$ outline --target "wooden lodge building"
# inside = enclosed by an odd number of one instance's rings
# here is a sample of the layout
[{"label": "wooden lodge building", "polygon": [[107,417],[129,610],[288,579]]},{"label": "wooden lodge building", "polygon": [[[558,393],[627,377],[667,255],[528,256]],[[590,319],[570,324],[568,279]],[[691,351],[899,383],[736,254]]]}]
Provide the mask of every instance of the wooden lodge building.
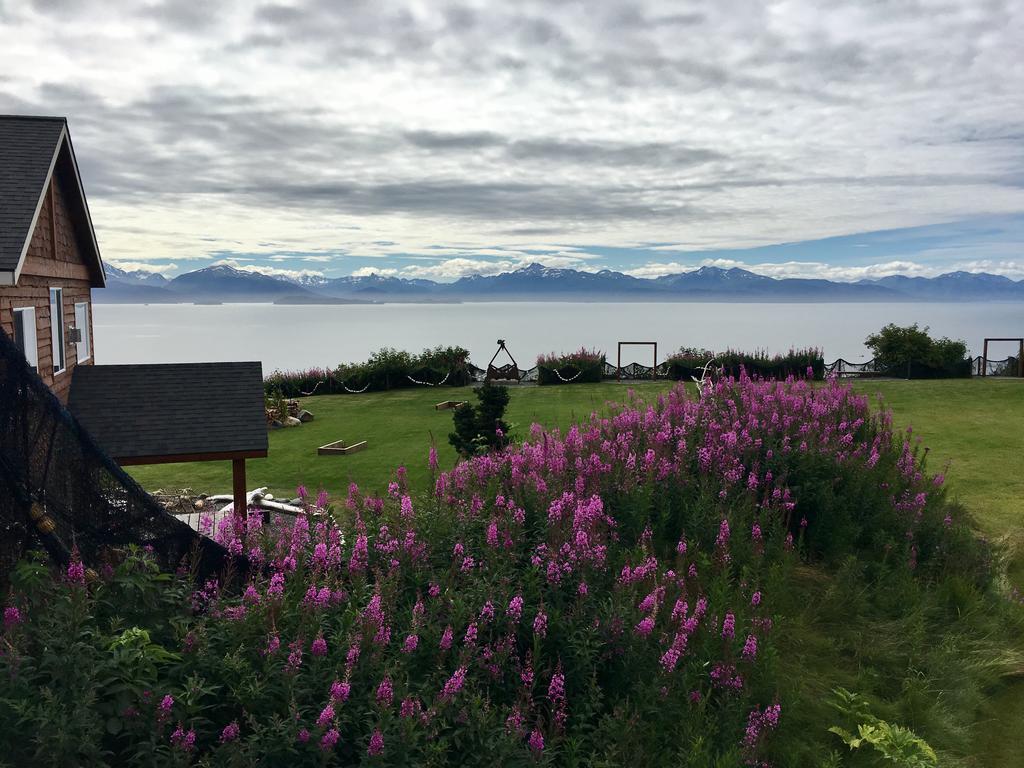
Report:
[{"label": "wooden lodge building", "polygon": [[63,403],[67,402],[75,367],[93,363],[92,289],[104,287],[103,267],[65,118],[43,117],[0,116],[0,327],[20,347],[29,363]]},{"label": "wooden lodge building", "polygon": [[204,461],[232,461],[235,507],[245,500],[245,460],[268,455],[261,362],[124,365],[94,365],[92,290],[105,286],[104,270],[65,117],[0,116],[0,328],[63,406],[109,457],[122,464]]}]

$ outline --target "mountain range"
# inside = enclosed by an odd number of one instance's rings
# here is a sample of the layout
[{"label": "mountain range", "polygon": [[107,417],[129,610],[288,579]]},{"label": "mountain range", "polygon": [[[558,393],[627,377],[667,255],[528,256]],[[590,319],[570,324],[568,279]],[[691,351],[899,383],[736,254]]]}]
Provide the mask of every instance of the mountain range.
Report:
[{"label": "mountain range", "polygon": [[491,276],[473,275],[448,283],[377,275],[331,278],[310,275],[297,279],[260,274],[225,265],[202,268],[170,279],[151,272],[122,270],[106,264],[107,288],[94,293],[95,301],[123,303],[223,303],[270,302],[288,304],[496,301],[619,301],[872,302],[933,301],[1024,301],[1024,282],[986,273],[952,272],[931,278],[899,276],[853,282],[800,278],[773,278],[738,268],[724,269],[711,266],[655,278],[639,278],[610,270],[591,272],[546,267],[535,263],[515,270]]}]

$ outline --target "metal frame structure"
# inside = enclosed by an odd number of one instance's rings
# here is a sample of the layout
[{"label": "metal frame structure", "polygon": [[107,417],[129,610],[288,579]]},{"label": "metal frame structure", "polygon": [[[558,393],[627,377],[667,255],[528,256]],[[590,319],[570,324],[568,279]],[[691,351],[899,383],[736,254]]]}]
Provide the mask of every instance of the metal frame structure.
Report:
[{"label": "metal frame structure", "polygon": [[617,353],[616,379],[621,381],[622,361],[622,346],[653,346],[654,359],[652,369],[652,377],[657,377],[658,358],[657,349],[657,342],[651,341],[618,341]]},{"label": "metal frame structure", "polygon": [[1024,377],[1024,338],[1019,337],[1013,338],[1003,338],[988,337],[984,338],[982,361],[980,375],[983,377],[987,375],[988,349],[990,342],[1018,342],[1019,346],[1018,355],[1018,376]]},{"label": "metal frame structure", "polygon": [[[485,382],[496,380],[512,380],[506,376],[512,373],[517,382],[521,380],[522,374],[515,359],[507,348],[504,339],[497,339],[498,348],[488,364],[485,377]],[[503,350],[512,362],[511,366],[508,365],[499,367],[494,367],[494,362],[498,356]]]}]

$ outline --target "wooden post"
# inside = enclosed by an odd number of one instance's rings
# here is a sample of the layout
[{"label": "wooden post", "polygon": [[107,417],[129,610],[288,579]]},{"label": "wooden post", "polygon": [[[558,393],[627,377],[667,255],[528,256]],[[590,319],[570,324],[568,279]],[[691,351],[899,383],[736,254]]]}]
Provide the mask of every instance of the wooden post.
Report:
[{"label": "wooden post", "polygon": [[1020,377],[1024,377],[1024,339],[1021,339],[1019,344],[1018,363],[1018,374]]},{"label": "wooden post", "polygon": [[986,376],[987,369],[988,349],[988,345],[989,341],[987,338],[984,340],[981,370],[980,376]]},{"label": "wooden post", "polygon": [[246,494],[246,480],[245,459],[235,457],[232,461],[233,489],[233,506],[235,515],[240,515],[245,517],[247,511]]}]

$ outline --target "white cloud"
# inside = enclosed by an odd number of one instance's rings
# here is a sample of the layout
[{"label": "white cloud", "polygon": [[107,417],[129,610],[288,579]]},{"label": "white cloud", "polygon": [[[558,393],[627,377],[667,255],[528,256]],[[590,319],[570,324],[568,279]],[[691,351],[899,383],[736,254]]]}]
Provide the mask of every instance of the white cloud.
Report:
[{"label": "white cloud", "polygon": [[351,274],[355,277],[367,277],[375,275],[385,277],[397,276],[399,269],[383,267],[363,267],[353,271]]},{"label": "white cloud", "polygon": [[569,268],[586,272],[595,272],[599,268],[585,262],[584,256],[571,253],[558,253],[554,254],[527,254],[514,259],[504,259],[495,261],[460,257],[454,257],[429,265],[413,265],[401,269],[401,276],[411,278],[423,278],[442,281],[447,281],[474,275],[490,276],[513,271],[534,263],[553,268]]},{"label": "white cloud", "polygon": [[323,277],[323,272],[318,270],[303,269],[297,270],[280,268],[255,264],[240,264],[237,259],[222,259],[212,263],[210,266],[229,266],[242,271],[295,280],[306,277]]},{"label": "white cloud", "polygon": [[965,0],[932,3],[792,0],[780,3],[613,0],[598,3],[478,2],[459,7],[401,0],[346,4],[297,0],[283,6],[224,1],[197,15],[190,0],[140,4],[6,1],[0,50],[0,112],[67,113],[101,247],[108,260],[180,263],[232,251],[262,257],[313,251],[321,264],[346,255],[387,259],[397,255],[518,263],[532,247],[679,242],[687,251],[739,248],[1024,211],[1019,125],[1024,109],[1024,72],[1018,46],[1024,35],[1024,3]]},{"label": "white cloud", "polygon": [[705,259],[696,264],[684,264],[677,262],[651,262],[636,268],[624,270],[625,274],[641,278],[653,278],[692,271],[704,266],[711,266],[723,269],[739,268],[758,274],[779,279],[790,278],[823,279],[839,282],[850,282],[876,279],[896,275],[931,277],[955,271],[984,272],[1024,280],[1024,262],[980,260],[946,263],[940,265],[900,260],[860,266],[831,265],[823,262],[808,262],[794,261],[774,263],[751,263],[730,259]]},{"label": "white cloud", "polygon": [[106,263],[119,269],[131,272],[136,271],[151,273],[157,273],[167,275],[175,271],[179,266],[173,263],[157,264],[148,262],[113,260],[106,260]]}]

